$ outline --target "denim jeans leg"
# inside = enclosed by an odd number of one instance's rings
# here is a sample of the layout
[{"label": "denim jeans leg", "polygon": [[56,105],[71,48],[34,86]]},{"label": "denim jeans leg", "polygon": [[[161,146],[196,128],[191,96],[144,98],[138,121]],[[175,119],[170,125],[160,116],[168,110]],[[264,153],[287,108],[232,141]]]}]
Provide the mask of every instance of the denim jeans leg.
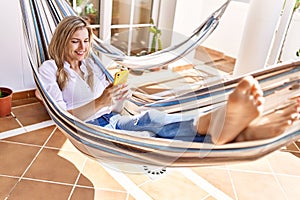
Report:
[{"label": "denim jeans leg", "polygon": [[115,129],[115,126],[112,122],[111,124],[111,119],[117,115],[114,113],[108,113],[110,114],[106,114],[96,119],[88,121],[87,123],[93,124],[99,126],[109,128]]},{"label": "denim jeans leg", "polygon": [[166,125],[167,114],[164,113],[159,111],[153,110],[149,110],[149,111],[133,116],[121,116],[118,120],[117,126],[115,126],[119,129],[137,131],[149,131],[155,133],[159,132],[162,127]]},{"label": "denim jeans leg", "polygon": [[188,136],[195,136],[196,130],[193,124],[193,120],[184,120],[178,115],[167,114],[156,110],[150,110],[146,112],[139,115],[129,117],[125,116],[119,117],[117,125],[118,129],[137,131],[150,131],[156,134],[161,137],[170,138],[174,138],[177,134],[181,137]]}]

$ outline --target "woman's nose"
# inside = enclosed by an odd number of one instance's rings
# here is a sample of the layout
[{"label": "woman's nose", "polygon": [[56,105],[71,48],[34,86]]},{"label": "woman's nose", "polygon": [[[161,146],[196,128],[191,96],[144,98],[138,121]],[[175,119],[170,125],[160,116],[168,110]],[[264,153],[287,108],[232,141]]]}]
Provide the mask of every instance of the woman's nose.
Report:
[{"label": "woman's nose", "polygon": [[84,48],[85,47],[85,43],[83,41],[79,43],[79,48]]}]

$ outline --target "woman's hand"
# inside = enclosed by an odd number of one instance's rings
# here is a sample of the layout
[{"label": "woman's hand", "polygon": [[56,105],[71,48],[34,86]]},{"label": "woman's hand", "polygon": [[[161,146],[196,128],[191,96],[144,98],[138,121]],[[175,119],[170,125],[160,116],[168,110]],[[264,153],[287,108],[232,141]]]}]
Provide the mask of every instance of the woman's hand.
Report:
[{"label": "woman's hand", "polygon": [[132,93],[128,86],[127,82],[126,84],[122,84],[114,86],[113,85],[111,91],[112,103],[111,110],[118,113],[122,111],[124,104],[125,101],[130,99],[132,95]]}]

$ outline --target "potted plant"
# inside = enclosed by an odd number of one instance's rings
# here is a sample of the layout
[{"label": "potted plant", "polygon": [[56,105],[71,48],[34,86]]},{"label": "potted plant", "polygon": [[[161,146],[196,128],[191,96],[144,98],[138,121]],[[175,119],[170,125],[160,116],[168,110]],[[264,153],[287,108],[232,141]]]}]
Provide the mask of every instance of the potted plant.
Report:
[{"label": "potted plant", "polygon": [[4,87],[0,87],[0,117],[4,117],[10,114],[11,113],[11,109],[12,95],[13,91],[11,89]]},{"label": "potted plant", "polygon": [[[150,31],[153,35],[151,46],[150,53],[154,53],[154,52],[162,50],[162,42],[160,37],[161,35],[161,31],[158,27],[154,25],[154,22],[152,18],[150,21],[151,26],[152,25],[149,30],[150,30]],[[155,47],[158,46],[157,48]]]}]

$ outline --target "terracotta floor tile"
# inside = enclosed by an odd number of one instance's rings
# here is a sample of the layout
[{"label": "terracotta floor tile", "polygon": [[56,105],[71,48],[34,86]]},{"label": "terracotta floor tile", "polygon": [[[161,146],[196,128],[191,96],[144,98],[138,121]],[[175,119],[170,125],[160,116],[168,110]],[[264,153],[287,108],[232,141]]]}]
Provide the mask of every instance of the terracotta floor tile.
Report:
[{"label": "terracotta floor tile", "polygon": [[229,73],[233,72],[233,70],[235,63],[233,62],[227,61],[223,59],[222,60],[218,60],[218,62],[216,63],[212,63],[211,66],[217,68],[219,70]]},{"label": "terracotta floor tile", "polygon": [[291,175],[300,176],[300,158],[293,155],[293,154],[286,152],[282,152],[278,151],[271,154],[268,156],[268,160],[272,169],[276,173]]},{"label": "terracotta floor tile", "polygon": [[144,183],[149,181],[150,180],[152,179],[148,176],[146,175],[148,174],[132,173],[127,173],[126,175],[137,185],[142,185]]},{"label": "terracotta floor tile", "polygon": [[300,159],[300,152],[292,152],[294,153],[290,153],[292,154]]},{"label": "terracotta floor tile", "polygon": [[[147,173],[144,166],[138,165],[129,164],[123,163],[113,164],[115,165],[105,163],[105,166],[110,169],[123,172],[128,177],[137,185],[141,185],[146,182],[150,181],[155,177],[150,177]],[[163,169],[160,167],[153,167],[152,171],[153,170],[160,171]],[[149,168],[149,166],[146,167]],[[163,176],[158,177],[159,178]]]},{"label": "terracotta floor tile", "polygon": [[74,151],[76,148],[74,146],[66,137],[59,129],[56,129],[54,133],[46,144],[47,148],[48,147],[56,148],[69,151]]},{"label": "terracotta floor tile", "polygon": [[61,148],[62,146],[65,142],[66,141],[66,137],[61,133],[61,131],[56,128],[55,132],[54,133],[46,144],[47,147]]},{"label": "terracotta floor tile", "polygon": [[29,146],[18,144],[9,143],[0,141],[0,174],[8,175],[13,176],[21,176],[34,158],[38,152],[40,148],[38,147],[33,146]]},{"label": "terracotta floor tile", "polygon": [[72,186],[58,184],[43,182],[27,180],[21,180],[11,194],[9,198],[9,200],[67,200],[69,196],[72,189]]},{"label": "terracotta floor tile", "polygon": [[[124,191],[124,188],[111,176],[109,174],[98,162],[90,159],[88,159],[82,171],[82,174],[77,184],[79,185],[86,186],[91,186],[95,188],[100,189],[104,188],[105,189],[109,188],[113,190]],[[89,179],[90,183],[86,181]]]},{"label": "terracotta floor tile", "polygon": [[203,199],[205,200],[215,200],[217,199],[211,196],[208,196]]},{"label": "terracotta floor tile", "polygon": [[300,182],[300,178],[299,176],[295,177],[296,176],[290,176],[278,175],[277,177],[279,182],[285,193],[286,197],[286,199],[290,200],[295,199],[299,199],[300,195],[300,189],[299,191]]},{"label": "terracotta floor tile", "polygon": [[211,53],[209,52],[211,51],[206,48],[202,46],[199,46],[195,51],[195,56],[194,54],[195,59],[199,60],[206,63],[209,62],[216,61],[220,59],[223,59],[224,58],[224,54],[222,53]]},{"label": "terracotta floor tile", "polygon": [[172,171],[162,178],[154,181],[150,181],[139,187],[152,198],[156,200],[168,200],[173,199],[171,200],[193,199],[202,199],[208,195],[208,193],[196,185],[180,173],[177,171]]},{"label": "terracotta floor tile", "polygon": [[127,200],[136,200],[136,198],[135,198],[130,195],[129,195]]},{"label": "terracotta floor tile", "polygon": [[6,140],[4,141],[11,141],[21,143],[39,145],[43,145],[45,142],[49,137],[55,127],[56,126],[49,126],[51,127],[44,128],[34,131],[29,132],[16,136],[4,139]]},{"label": "terracotta floor tile", "polygon": [[6,131],[11,130],[22,127],[20,125],[14,117],[10,115],[11,116],[1,117],[0,118],[0,134],[1,136],[1,132],[5,132]]},{"label": "terracotta floor tile", "polygon": [[233,186],[231,182],[230,175],[229,171],[225,168],[221,168],[215,167],[217,168],[211,167],[200,167],[196,168],[192,168],[192,170],[198,174],[198,175],[206,180],[211,184],[218,189],[222,191],[229,196],[233,198],[234,198],[234,191]]},{"label": "terracotta floor tile", "polygon": [[298,151],[300,151],[300,141],[296,141],[294,142],[297,147],[298,147]]},{"label": "terracotta floor tile", "polygon": [[[77,177],[79,173],[79,171],[75,165],[75,164],[71,162],[63,157],[59,155],[59,151],[54,149],[48,149],[44,148],[24,176],[28,178],[30,178],[50,181],[74,184]],[[68,154],[74,158],[74,162],[81,162],[82,165],[84,161],[84,160],[74,152],[65,152],[63,153]],[[75,159],[79,159],[81,161],[79,161]]]},{"label": "terracotta floor tile", "polygon": [[17,178],[1,177],[0,175],[0,199],[5,199],[15,184],[16,184],[18,180]]},{"label": "terracotta floor tile", "polygon": [[264,157],[254,161],[244,162],[233,164],[231,165],[227,165],[228,168],[232,170],[253,171],[251,172],[264,172],[271,173],[271,168],[270,168],[268,160],[265,158],[269,157],[268,156]]},{"label": "terracotta floor tile", "polygon": [[299,147],[298,147],[296,142],[294,142],[292,143],[287,146],[286,147],[284,150],[289,151],[299,151]]},{"label": "terracotta floor tile", "polygon": [[96,200],[95,197],[95,190],[92,188],[88,188],[76,187],[70,199],[71,200]]},{"label": "terracotta floor tile", "polygon": [[18,107],[12,108],[12,111],[17,118],[21,123],[24,127],[25,126],[37,123],[44,121],[51,119],[50,118],[45,108],[41,103],[37,102],[37,103],[30,104]]},{"label": "terracotta floor tile", "polygon": [[88,188],[76,187],[72,195],[71,200],[127,200],[127,196],[128,194],[123,192],[119,192],[103,190],[97,190]]},{"label": "terracotta floor tile", "polygon": [[95,190],[95,200],[99,199],[100,200],[127,200],[127,198],[128,194],[123,192],[108,191],[104,190]]},{"label": "terracotta floor tile", "polygon": [[284,193],[281,189],[281,187],[278,183],[273,175],[269,174],[263,174],[251,173],[243,172],[231,171],[231,176],[236,190],[237,198],[237,199],[248,200],[267,200],[265,199],[280,200],[285,199]]},{"label": "terracotta floor tile", "polygon": [[78,186],[83,186],[89,188],[93,188],[95,187],[92,181],[88,179],[85,175],[80,174],[80,176],[77,183]]}]

